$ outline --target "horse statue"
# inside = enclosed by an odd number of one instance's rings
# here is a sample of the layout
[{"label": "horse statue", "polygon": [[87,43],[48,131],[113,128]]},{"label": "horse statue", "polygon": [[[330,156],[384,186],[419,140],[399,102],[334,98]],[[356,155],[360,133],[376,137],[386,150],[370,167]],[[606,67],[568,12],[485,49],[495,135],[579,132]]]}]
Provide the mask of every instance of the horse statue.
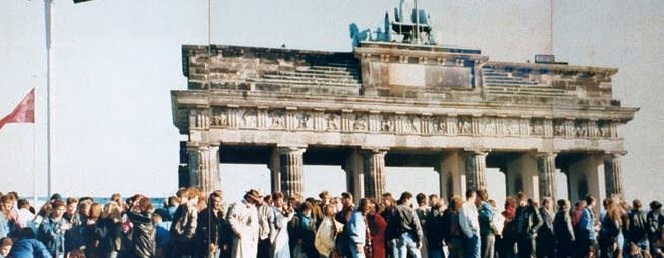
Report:
[{"label": "horse statue", "polygon": [[368,41],[373,40],[372,38],[372,34],[371,29],[367,29],[360,31],[358,27],[355,23],[351,23],[349,26],[350,37],[352,40],[352,47],[354,48],[358,46],[361,41]]}]

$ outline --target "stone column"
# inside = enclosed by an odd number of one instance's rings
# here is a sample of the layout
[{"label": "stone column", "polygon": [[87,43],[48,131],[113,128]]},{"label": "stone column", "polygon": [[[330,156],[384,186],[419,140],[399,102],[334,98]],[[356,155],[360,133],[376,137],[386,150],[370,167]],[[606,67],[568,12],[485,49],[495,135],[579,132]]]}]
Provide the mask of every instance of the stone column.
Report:
[{"label": "stone column", "polygon": [[350,151],[348,156],[343,165],[343,169],[346,173],[346,180],[347,192],[352,193],[355,199],[358,200],[364,197],[365,190],[364,183],[364,171],[362,157],[357,149],[354,149]]},{"label": "stone column", "polygon": [[466,188],[466,180],[465,167],[463,153],[460,151],[450,151],[441,153],[440,162],[434,169],[439,172],[440,188],[440,197],[447,198],[456,195],[464,196]]},{"label": "stone column", "polygon": [[386,150],[374,149],[372,150],[366,150],[363,154],[364,180],[365,185],[364,190],[365,194],[363,195],[366,197],[380,198],[385,190],[385,177],[384,173],[385,165],[385,160]]},{"label": "stone column", "polygon": [[466,183],[468,190],[472,190],[487,189],[486,176],[486,158],[489,152],[481,150],[476,150],[469,153],[466,157],[465,164],[467,179]]},{"label": "stone column", "polygon": [[556,193],[557,189],[556,184],[556,176],[555,163],[556,153],[536,153],[537,165],[537,169],[539,180],[539,197],[542,198],[546,197],[550,197],[554,200],[556,200]]},{"label": "stone column", "polygon": [[189,160],[189,186],[198,187],[203,193],[207,194],[215,190],[219,189],[220,178],[219,173],[219,146],[197,146],[188,148]]},{"label": "stone column", "polygon": [[279,153],[281,181],[281,191],[288,197],[303,193],[303,184],[302,180],[303,168],[303,154],[307,149],[303,147],[279,147]]},{"label": "stone column", "polygon": [[272,193],[277,192],[282,192],[281,189],[281,180],[280,159],[280,155],[279,148],[274,148],[272,152],[268,166],[269,169],[271,173],[271,191]]},{"label": "stone column", "polygon": [[606,194],[607,198],[613,194],[624,196],[622,184],[622,159],[623,153],[613,153],[605,155],[604,160],[604,166],[606,186]]}]

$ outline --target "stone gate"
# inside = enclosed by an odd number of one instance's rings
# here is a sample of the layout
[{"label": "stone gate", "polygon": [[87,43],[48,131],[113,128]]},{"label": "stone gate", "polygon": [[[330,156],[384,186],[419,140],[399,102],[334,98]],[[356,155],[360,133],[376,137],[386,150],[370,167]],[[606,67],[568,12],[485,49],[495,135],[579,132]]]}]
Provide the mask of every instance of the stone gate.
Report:
[{"label": "stone gate", "polygon": [[551,60],[532,63],[493,62],[478,49],[377,42],[361,42],[352,53],[346,53],[215,45],[205,46],[182,46],[183,73],[188,79],[188,89],[171,91],[174,125],[189,139],[181,143],[180,185],[200,186],[206,192],[220,188],[219,162],[265,164],[270,169],[272,190],[290,195],[303,192],[302,174],[304,164],[340,165],[346,171],[348,191],[359,197],[379,197],[385,190],[385,166],[432,166],[440,175],[440,194],[444,196],[487,187],[486,167],[494,167],[506,174],[507,194],[522,192],[538,199],[545,196],[556,197],[556,168],[567,174],[570,199],[575,200],[590,194],[600,197],[599,174],[606,174],[606,195],[623,193],[621,159],[626,154],[618,128],[632,119],[639,108],[622,107],[620,101],[613,99],[611,78],[618,69],[569,65]]}]

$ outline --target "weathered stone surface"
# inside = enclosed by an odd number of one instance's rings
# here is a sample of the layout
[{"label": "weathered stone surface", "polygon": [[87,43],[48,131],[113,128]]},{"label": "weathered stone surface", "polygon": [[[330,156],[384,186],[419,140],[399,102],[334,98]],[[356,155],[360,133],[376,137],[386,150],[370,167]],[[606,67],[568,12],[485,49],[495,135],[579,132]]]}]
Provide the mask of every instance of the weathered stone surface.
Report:
[{"label": "weathered stone surface", "polygon": [[[444,165],[435,165],[441,170],[441,182],[456,188],[445,193],[458,193],[466,189],[488,188],[484,173],[487,164],[500,167],[508,176],[509,190],[522,189],[536,196],[553,196],[555,189],[553,174],[558,163],[570,176],[570,194],[597,193],[595,172],[604,159],[597,157],[597,153],[623,153],[623,142],[617,128],[633,119],[638,108],[623,107],[612,96],[611,77],[617,69],[553,64],[493,62],[478,50],[370,42],[362,44],[351,53],[341,53],[227,46],[183,46],[183,72],[188,78],[188,90],[172,92],[174,123],[181,133],[189,136],[187,146],[200,151],[204,146],[299,146],[298,150],[323,148],[340,149],[353,154],[346,163],[349,172],[349,191],[361,196],[376,196],[383,192],[385,155],[393,151],[414,155],[435,151],[444,157]],[[278,155],[273,153],[270,166],[273,173],[273,188],[291,195],[301,193],[302,153],[280,150]],[[185,165],[196,178],[189,183],[213,189],[214,170],[192,166],[202,157],[213,163],[209,155],[195,154]],[[607,175],[607,193],[622,193],[619,160],[607,159],[603,167]],[[386,153],[361,156],[357,150],[390,150]],[[555,153],[559,155],[532,156],[532,153]]]}]

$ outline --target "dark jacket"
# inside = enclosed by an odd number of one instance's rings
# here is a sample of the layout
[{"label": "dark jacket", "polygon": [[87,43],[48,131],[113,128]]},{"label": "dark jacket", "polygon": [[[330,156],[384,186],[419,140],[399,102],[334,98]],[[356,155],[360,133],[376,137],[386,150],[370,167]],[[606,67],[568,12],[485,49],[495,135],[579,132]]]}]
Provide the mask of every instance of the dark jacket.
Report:
[{"label": "dark jacket", "polygon": [[427,234],[426,235],[428,243],[428,248],[432,250],[438,250],[443,247],[443,242],[446,237],[445,232],[443,229],[443,212],[439,210],[432,209],[429,213],[427,218],[427,222],[425,225]]},{"label": "dark jacket", "polygon": [[516,211],[515,220],[513,221],[513,225],[515,229],[516,237],[524,239],[532,239],[537,237],[537,233],[543,222],[538,210],[532,206],[528,205],[523,207],[518,207]]},{"label": "dark jacket", "polygon": [[565,243],[574,242],[575,240],[574,230],[571,217],[569,213],[563,210],[559,210],[556,214],[553,222],[554,234],[556,239],[558,243]]},{"label": "dark jacket", "polygon": [[649,231],[648,226],[646,215],[642,210],[632,210],[629,214],[629,230],[627,235],[630,241],[637,242],[643,240],[647,240]]},{"label": "dark jacket", "polygon": [[399,232],[399,224],[400,224],[398,215],[397,210],[395,206],[389,206],[391,207],[386,207],[384,211],[380,214],[386,222],[387,226],[385,234],[385,240],[387,241],[398,238]]},{"label": "dark jacket", "polygon": [[132,237],[132,245],[133,243],[132,253],[138,257],[153,257],[155,253],[156,239],[156,231],[152,221],[152,213],[148,212],[142,212],[140,213],[131,211],[127,213],[128,218],[130,219],[133,224]]},{"label": "dark jacket", "polygon": [[660,235],[660,230],[663,225],[664,227],[664,214],[660,213],[657,219],[655,218],[655,214],[651,211],[647,213],[648,229],[648,234],[650,239],[657,239]]},{"label": "dark jacket", "polygon": [[49,252],[44,244],[38,240],[29,238],[30,239],[21,239],[17,241],[13,244],[10,252],[7,257],[16,258],[53,258]]},{"label": "dark jacket", "polygon": [[97,226],[95,230],[94,237],[98,242],[98,252],[101,254],[108,254],[113,251],[119,252],[121,249],[123,236],[121,224],[120,222],[115,222],[107,218],[102,218],[97,222]]},{"label": "dark jacket", "polygon": [[198,220],[198,224],[196,230],[197,248],[197,252],[199,255],[199,257],[205,257],[208,253],[208,247],[210,243],[214,244],[218,247],[220,247],[227,242],[223,237],[222,233],[229,233],[224,231],[224,225],[226,222],[223,218],[223,214],[214,215],[208,207],[199,213]]},{"label": "dark jacket", "polygon": [[417,243],[423,240],[423,232],[421,224],[419,218],[414,210],[410,207],[406,205],[402,204],[396,207],[399,220],[399,228],[398,232],[403,233],[407,232],[412,234],[412,235]]}]

